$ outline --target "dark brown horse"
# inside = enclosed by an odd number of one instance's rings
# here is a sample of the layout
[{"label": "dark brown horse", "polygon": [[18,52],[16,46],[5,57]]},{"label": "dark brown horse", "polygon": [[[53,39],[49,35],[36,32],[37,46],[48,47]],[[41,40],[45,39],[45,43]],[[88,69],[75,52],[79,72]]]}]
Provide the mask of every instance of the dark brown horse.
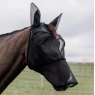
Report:
[{"label": "dark brown horse", "polygon": [[12,83],[13,78],[14,80],[16,76],[24,69],[27,64],[26,63],[26,57],[25,52],[27,52],[28,38],[29,40],[30,27],[28,27],[28,28],[13,32],[14,33],[10,33],[5,35],[1,35],[0,38],[0,92],[1,94],[4,89],[5,91],[5,89],[10,83],[11,81]]},{"label": "dark brown horse", "polygon": [[19,75],[22,70],[28,65],[29,68],[41,74],[53,85],[56,90],[64,90],[77,84],[77,82],[68,65],[65,58],[64,53],[64,49],[65,43],[63,39],[56,33],[56,30],[60,20],[61,15],[60,15],[49,24],[41,23],[40,22],[40,12],[38,8],[32,3],[31,6],[31,27],[28,27],[21,30],[15,31],[11,33],[0,35],[0,94],[4,91],[9,84],[15,79],[17,75]]}]

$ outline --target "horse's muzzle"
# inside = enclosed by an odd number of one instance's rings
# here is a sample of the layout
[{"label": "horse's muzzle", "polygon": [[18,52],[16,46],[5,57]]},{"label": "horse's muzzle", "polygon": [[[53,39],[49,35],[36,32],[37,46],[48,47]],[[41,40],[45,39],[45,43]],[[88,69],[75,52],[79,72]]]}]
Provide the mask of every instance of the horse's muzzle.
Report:
[{"label": "horse's muzzle", "polygon": [[69,67],[69,66],[66,61],[67,60],[62,60],[58,61],[52,64],[45,67],[44,66],[43,74],[48,81],[52,84],[55,89],[55,90],[60,91],[62,91],[63,89],[63,91],[67,89],[68,87],[72,87],[78,84],[78,83],[70,68]]}]

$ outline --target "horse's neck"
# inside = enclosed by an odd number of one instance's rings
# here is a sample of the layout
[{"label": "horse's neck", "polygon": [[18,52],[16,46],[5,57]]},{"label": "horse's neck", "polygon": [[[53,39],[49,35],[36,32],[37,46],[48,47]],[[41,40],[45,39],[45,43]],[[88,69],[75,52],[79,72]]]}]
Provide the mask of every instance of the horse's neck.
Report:
[{"label": "horse's neck", "polygon": [[25,53],[26,48],[29,36],[30,28],[28,28],[26,29],[21,32],[19,32],[13,35],[14,34],[7,36],[9,37],[2,38],[1,42],[0,43],[0,93],[2,93],[5,89],[12,81],[25,67],[26,66]]}]

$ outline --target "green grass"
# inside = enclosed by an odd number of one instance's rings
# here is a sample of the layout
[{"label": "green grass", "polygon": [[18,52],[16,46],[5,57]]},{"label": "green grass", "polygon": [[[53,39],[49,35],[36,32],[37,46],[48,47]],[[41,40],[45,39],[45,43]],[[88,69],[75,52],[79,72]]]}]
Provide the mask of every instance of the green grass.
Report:
[{"label": "green grass", "polygon": [[44,78],[44,84],[42,88],[41,87],[41,79],[40,74],[37,73],[28,69],[29,68],[25,68],[25,70],[12,82],[2,94],[3,95],[94,95],[94,65],[92,64],[70,64],[70,66],[79,83],[78,85],[65,91],[61,91],[59,92],[55,91],[49,82],[47,82]]}]

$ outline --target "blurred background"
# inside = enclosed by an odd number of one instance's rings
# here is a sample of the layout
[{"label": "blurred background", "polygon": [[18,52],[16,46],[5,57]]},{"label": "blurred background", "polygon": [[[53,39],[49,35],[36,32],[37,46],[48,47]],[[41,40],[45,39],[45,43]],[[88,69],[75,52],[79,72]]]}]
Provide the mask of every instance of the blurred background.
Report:
[{"label": "blurred background", "polygon": [[66,44],[65,49],[66,58],[69,63],[73,63],[74,64],[69,64],[72,70],[77,78],[79,82],[79,85],[65,92],[58,92],[54,91],[52,87],[43,77],[36,73],[26,68],[25,69],[16,79],[5,91],[2,95],[21,95],[19,94],[26,95],[62,95],[60,94],[69,95],[93,95],[94,91],[93,83],[94,79],[93,80],[94,62],[94,0],[0,0],[0,34],[2,34],[14,31],[14,30],[18,30],[28,26],[30,26],[30,3],[32,2],[36,4],[40,10],[41,12],[41,21],[47,23],[51,22],[51,21],[61,13],[63,13],[58,29],[58,33],[62,35],[62,36],[65,40]]}]

